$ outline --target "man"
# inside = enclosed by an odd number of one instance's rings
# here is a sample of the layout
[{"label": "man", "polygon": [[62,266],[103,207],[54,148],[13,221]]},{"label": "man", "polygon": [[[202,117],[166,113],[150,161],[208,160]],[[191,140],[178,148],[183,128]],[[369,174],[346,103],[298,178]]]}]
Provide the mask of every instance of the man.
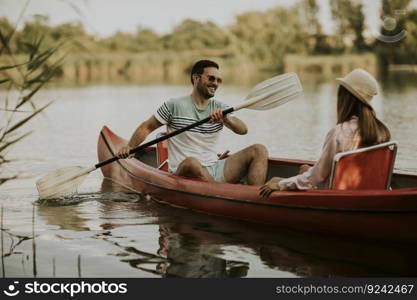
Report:
[{"label": "man", "polygon": [[244,122],[232,115],[223,116],[222,111],[228,107],[213,98],[218,87],[223,82],[219,75],[219,65],[211,60],[199,60],[193,67],[191,72],[192,94],[184,97],[168,100],[159,107],[154,115],[140,125],[135,131],[128,144],[118,152],[117,156],[121,158],[128,158],[130,150],[143,142],[149,134],[161,126],[166,124],[168,132],[175,131],[209,116],[211,116],[210,122],[199,126],[170,138],[168,145],[169,172],[182,176],[205,179],[203,180],[236,183],[246,176],[249,184],[254,185],[264,184],[266,178],[268,153],[264,146],[258,144],[250,146],[224,159],[218,159],[213,150],[219,136],[220,132],[224,125],[237,134],[243,135],[247,133],[247,128]]}]

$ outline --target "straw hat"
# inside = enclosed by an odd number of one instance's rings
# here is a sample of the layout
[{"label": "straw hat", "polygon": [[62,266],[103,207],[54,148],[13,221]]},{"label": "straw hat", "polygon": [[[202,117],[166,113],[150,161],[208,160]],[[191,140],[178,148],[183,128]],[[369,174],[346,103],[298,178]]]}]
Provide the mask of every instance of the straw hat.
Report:
[{"label": "straw hat", "polygon": [[344,77],[342,78],[337,78],[336,81],[337,82],[344,87],[355,96],[362,102],[367,105],[371,107],[370,102],[377,93],[378,88],[378,84],[375,78],[370,74],[366,71],[362,69],[355,69]]}]

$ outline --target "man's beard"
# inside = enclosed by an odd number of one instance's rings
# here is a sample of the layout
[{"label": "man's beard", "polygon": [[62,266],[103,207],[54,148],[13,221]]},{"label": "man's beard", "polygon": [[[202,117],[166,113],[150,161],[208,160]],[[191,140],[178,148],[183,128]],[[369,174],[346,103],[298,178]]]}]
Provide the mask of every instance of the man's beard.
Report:
[{"label": "man's beard", "polygon": [[198,84],[197,86],[197,90],[200,95],[201,96],[205,99],[209,99],[213,97],[214,97],[214,92],[213,94],[209,93],[207,89],[208,89],[208,87],[201,84]]}]

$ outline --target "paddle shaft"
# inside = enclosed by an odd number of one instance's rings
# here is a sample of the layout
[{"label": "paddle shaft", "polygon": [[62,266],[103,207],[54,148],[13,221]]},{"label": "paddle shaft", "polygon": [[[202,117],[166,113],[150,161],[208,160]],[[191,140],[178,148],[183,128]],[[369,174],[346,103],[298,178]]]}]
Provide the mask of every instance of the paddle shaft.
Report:
[{"label": "paddle shaft", "polygon": [[[162,141],[170,138],[181,133],[198,126],[207,122],[211,120],[211,116],[201,120],[178,130],[162,136],[146,143],[138,146],[130,150],[129,154],[137,153],[138,152],[150,146],[158,143]],[[118,160],[120,158],[116,156],[101,162],[95,165],[96,170],[97,169]],[[225,115],[234,111],[236,111],[235,110],[234,106],[223,111],[223,115]]]}]

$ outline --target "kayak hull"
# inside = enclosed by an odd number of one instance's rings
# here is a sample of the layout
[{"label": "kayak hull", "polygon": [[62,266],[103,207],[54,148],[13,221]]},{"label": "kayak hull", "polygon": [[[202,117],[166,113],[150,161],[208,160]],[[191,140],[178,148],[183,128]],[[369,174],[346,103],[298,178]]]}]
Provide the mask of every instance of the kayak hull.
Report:
[{"label": "kayak hull", "polygon": [[[345,191],[327,190],[295,191],[276,191],[269,198],[265,199],[259,196],[258,186],[203,181],[174,175],[156,168],[154,148],[149,148],[136,159],[120,160],[101,168],[104,176],[132,191],[142,194],[162,203],[199,212],[284,228],[326,234],[364,238],[396,240],[408,243],[417,243],[417,175],[394,174],[393,180],[398,187],[408,187],[391,190],[350,190]],[[98,157],[101,162],[113,156],[127,141],[114,134],[109,128],[104,127],[100,134],[98,144]],[[300,164],[312,162],[298,160],[276,159],[271,158],[269,162],[269,176],[281,176],[293,172]]]}]

